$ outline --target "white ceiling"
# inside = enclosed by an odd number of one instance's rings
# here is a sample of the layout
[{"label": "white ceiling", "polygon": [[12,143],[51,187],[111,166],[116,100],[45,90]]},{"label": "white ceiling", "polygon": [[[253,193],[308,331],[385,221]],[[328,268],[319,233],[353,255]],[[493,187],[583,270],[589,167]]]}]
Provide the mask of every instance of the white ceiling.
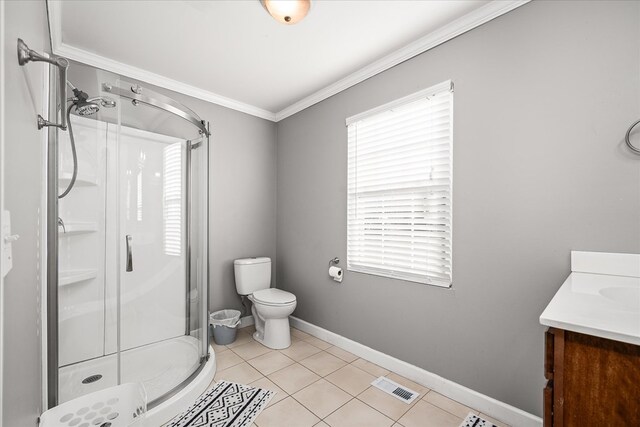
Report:
[{"label": "white ceiling", "polygon": [[439,29],[487,4],[488,0],[428,1],[379,0],[363,1],[313,0],[309,15],[299,24],[287,26],[278,23],[269,16],[258,0],[210,1],[93,1],[54,2],[58,22],[52,22],[52,32],[62,29],[57,42],[74,51],[97,55],[107,61],[116,61],[179,82],[273,113],[277,113],[414,41]]}]

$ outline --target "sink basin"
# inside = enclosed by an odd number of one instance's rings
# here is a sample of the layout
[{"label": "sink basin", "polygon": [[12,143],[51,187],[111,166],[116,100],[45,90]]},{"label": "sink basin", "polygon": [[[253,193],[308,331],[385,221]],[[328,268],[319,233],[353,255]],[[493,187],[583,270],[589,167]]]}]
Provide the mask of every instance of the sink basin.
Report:
[{"label": "sink basin", "polygon": [[606,287],[599,291],[600,295],[621,305],[621,306],[630,310],[640,310],[640,287]]}]

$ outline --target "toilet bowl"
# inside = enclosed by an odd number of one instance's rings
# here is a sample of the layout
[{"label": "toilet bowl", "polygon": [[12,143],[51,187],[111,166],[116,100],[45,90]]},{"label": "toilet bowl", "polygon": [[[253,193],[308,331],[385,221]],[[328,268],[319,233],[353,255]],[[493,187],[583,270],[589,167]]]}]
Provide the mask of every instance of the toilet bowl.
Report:
[{"label": "toilet bowl", "polygon": [[289,347],[291,343],[289,323],[289,317],[296,308],[297,302],[295,295],[289,292],[270,287],[271,277],[271,259],[264,257],[252,258],[238,259],[234,261],[234,269],[237,292],[242,296],[246,296],[253,303],[252,311],[256,330],[254,334],[254,339],[267,347],[274,349],[283,349]]},{"label": "toilet bowl", "polygon": [[253,303],[252,311],[256,330],[253,336],[255,340],[272,349],[283,349],[289,347],[291,343],[289,321],[288,317],[292,314],[296,307],[297,303],[295,296],[288,292],[273,288],[269,288],[255,292],[247,298]]}]

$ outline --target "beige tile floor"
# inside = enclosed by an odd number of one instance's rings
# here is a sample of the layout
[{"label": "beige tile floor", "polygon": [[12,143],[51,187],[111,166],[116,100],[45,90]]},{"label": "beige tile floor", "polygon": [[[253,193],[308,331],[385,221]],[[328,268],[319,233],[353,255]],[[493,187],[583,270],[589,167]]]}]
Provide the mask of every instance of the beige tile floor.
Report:
[{"label": "beige tile floor", "polygon": [[[276,392],[267,408],[256,418],[254,425],[258,427],[309,427],[313,426],[348,427],[371,426],[390,427],[458,427],[469,412],[479,414],[479,412],[341,349],[296,329],[292,329],[292,345],[287,349],[279,351],[268,349],[252,339],[253,326],[239,330],[236,342],[227,346],[213,345],[217,359],[217,371],[214,381],[227,380],[272,390]],[[380,376],[385,376],[420,393],[419,398],[409,405],[371,386],[371,381]],[[479,415],[501,427],[507,425],[484,415]]]}]

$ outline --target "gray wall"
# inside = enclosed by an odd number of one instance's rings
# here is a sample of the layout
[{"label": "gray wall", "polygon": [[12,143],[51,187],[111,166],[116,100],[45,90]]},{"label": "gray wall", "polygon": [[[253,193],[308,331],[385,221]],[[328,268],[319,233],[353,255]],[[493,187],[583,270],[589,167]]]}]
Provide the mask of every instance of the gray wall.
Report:
[{"label": "gray wall", "polygon": [[[640,117],[640,3],[636,2],[532,2],[278,123],[278,215],[277,220],[278,286],[296,293],[299,301],[296,316],[534,414],[540,415],[543,380],[543,329],[537,319],[570,271],[569,253],[572,249],[636,253],[640,251],[640,160],[623,147],[622,138],[629,124]],[[347,137],[344,118],[446,80],[454,80],[454,157],[453,290],[445,289],[346,271],[343,283],[339,286],[327,277],[327,260],[338,255],[346,266],[346,227]]]},{"label": "gray wall", "polygon": [[[233,271],[233,259],[255,256],[269,256],[276,262],[276,127],[275,123],[232,110],[140,81],[142,86],[167,95],[195,111],[201,118],[210,122],[212,135],[210,141],[210,219],[209,223],[210,253],[210,288],[209,307],[211,311],[227,308],[241,309],[240,299],[236,292]],[[127,113],[123,113],[122,121],[130,120],[129,125],[174,135],[189,135],[185,131],[193,133],[193,127],[183,120],[170,118],[166,113],[153,109],[135,112],[126,104]],[[116,82],[118,75],[73,61],[69,73],[69,81],[92,96],[99,94],[103,81]],[[122,80],[131,83],[136,81],[123,76]],[[275,279],[275,267],[272,274]]]},{"label": "gray wall", "polygon": [[33,50],[50,52],[45,1],[31,1],[5,2],[3,55],[4,59],[5,84],[3,121],[0,125],[3,133],[4,156],[1,160],[3,177],[4,208],[11,211],[12,233],[20,235],[20,239],[13,244],[13,268],[5,278],[3,283],[4,299],[0,312],[2,316],[3,336],[2,418],[0,424],[7,426],[36,426],[41,410],[41,343],[40,330],[41,278],[45,274],[40,252],[44,239],[39,230],[44,219],[41,204],[44,153],[43,132],[36,128],[36,115],[42,112],[44,71],[45,67],[40,63],[29,64],[23,68],[18,65],[16,53],[16,38],[21,37]]}]

